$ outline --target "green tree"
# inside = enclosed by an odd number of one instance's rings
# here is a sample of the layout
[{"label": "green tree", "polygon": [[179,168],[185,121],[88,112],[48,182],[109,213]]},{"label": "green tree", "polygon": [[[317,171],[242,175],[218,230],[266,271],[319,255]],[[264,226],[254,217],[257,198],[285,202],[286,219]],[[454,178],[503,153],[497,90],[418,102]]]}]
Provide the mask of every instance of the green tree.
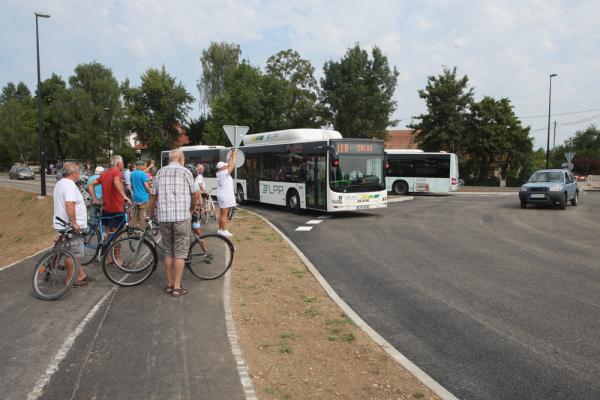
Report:
[{"label": "green tree", "polygon": [[319,88],[316,80],[314,76],[314,68],[308,60],[301,58],[299,53],[291,49],[281,51],[267,59],[266,72],[273,77],[288,84],[291,92],[291,102],[287,106],[287,112],[286,119],[294,127],[318,127],[320,124],[319,117],[322,113],[319,109],[317,101],[319,93]]},{"label": "green tree", "polygon": [[225,78],[225,91],[215,98],[211,104],[212,112],[205,137],[207,144],[231,145],[223,131],[222,126],[227,124],[248,125],[253,132],[261,132],[292,128],[292,122],[287,119],[289,105],[291,101],[292,94],[290,86],[287,82],[268,74],[264,74],[257,68],[244,61],[236,69],[228,71]]},{"label": "green tree", "polygon": [[576,132],[573,137],[569,138],[565,143],[565,147],[576,152],[578,156],[600,159],[600,130],[595,125],[591,125],[584,130]]},{"label": "green tree", "polygon": [[347,137],[376,137],[384,139],[386,135],[386,128],[397,123],[390,118],[396,107],[394,96],[398,73],[395,67],[391,69],[386,57],[377,46],[372,49],[370,59],[367,52],[358,46],[348,49],[345,55],[339,62],[331,61],[324,64],[324,76],[321,80],[321,102],[326,106],[328,114],[337,130]]},{"label": "green tree", "polygon": [[140,141],[148,145],[148,149],[154,157],[158,157],[161,151],[172,148],[179,135],[178,126],[182,125],[193,101],[192,97],[181,83],[177,83],[174,77],[168,74],[164,66],[160,70],[150,68],[141,76],[141,86],[132,88],[128,78],[122,85],[122,89],[125,112],[125,126],[131,131],[135,133]]},{"label": "green tree", "polygon": [[29,90],[25,84],[21,82],[16,86],[11,82],[4,87],[0,96],[0,145],[3,155],[1,162],[5,167],[16,161],[26,163],[31,159],[35,158],[37,154],[38,142],[36,133],[37,131],[36,108],[33,99]]},{"label": "green tree", "polygon": [[425,89],[418,91],[419,97],[426,101],[427,113],[416,117],[416,121],[409,126],[417,131],[416,138],[420,148],[426,151],[446,151],[463,154],[464,136],[470,108],[473,102],[473,89],[468,87],[468,79],[466,75],[461,78],[457,78],[457,70],[455,66],[452,70],[444,66],[442,73],[438,76],[429,76]]},{"label": "green tree", "polygon": [[51,77],[45,80],[41,84],[41,94],[43,106],[44,131],[47,147],[47,158],[57,158],[63,160],[66,158],[75,158],[77,155],[76,151],[72,151],[73,144],[76,144],[77,140],[72,133],[72,126],[74,122],[73,104],[70,91],[68,89],[65,81],[58,75],[52,73]]},{"label": "green tree", "polygon": [[203,114],[207,114],[213,100],[225,90],[225,77],[228,71],[237,67],[240,61],[241,51],[240,46],[234,43],[220,42],[211,42],[210,46],[202,52],[202,56],[200,58],[202,74],[197,86],[200,94],[200,103]]},{"label": "green tree", "polygon": [[186,126],[185,129],[192,145],[199,145],[204,143],[204,137],[210,117],[202,115],[196,119],[191,119]]},{"label": "green tree", "polygon": [[72,104],[73,121],[72,134],[77,137],[78,153],[84,159],[96,162],[99,157],[108,155],[108,150],[123,145],[122,132],[118,129],[120,125],[121,108],[119,84],[113,75],[110,69],[96,62],[81,64],[74,69],[74,75],[69,78]]},{"label": "green tree", "polygon": [[500,168],[501,177],[512,182],[522,181],[530,174],[532,167],[532,151],[533,141],[529,134],[529,128],[522,127],[521,122],[515,114],[510,100],[503,98],[499,100],[486,96],[479,102],[471,103],[471,112],[468,116],[466,127],[462,135],[463,142],[459,145],[464,150],[462,155],[466,155],[467,173],[475,177],[480,181],[484,181],[492,175],[492,168]]}]

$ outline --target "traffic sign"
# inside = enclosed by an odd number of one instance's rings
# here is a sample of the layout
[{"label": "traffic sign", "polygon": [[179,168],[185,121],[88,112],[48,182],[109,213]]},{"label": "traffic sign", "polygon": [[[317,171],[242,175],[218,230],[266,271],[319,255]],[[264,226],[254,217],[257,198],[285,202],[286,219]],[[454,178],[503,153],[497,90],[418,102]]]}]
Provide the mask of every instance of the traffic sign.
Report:
[{"label": "traffic sign", "polygon": [[244,137],[250,128],[247,126],[223,125],[223,128],[233,147],[235,148],[239,147]]},{"label": "traffic sign", "polygon": [[576,154],[575,152],[565,152],[564,155],[568,163],[572,163],[571,162]]},{"label": "traffic sign", "polygon": [[[237,151],[236,164],[236,168],[240,168],[244,165],[245,161],[245,154],[242,152],[243,151],[238,149]],[[231,150],[227,153],[226,158],[229,164],[229,161],[230,163],[232,151]]]}]

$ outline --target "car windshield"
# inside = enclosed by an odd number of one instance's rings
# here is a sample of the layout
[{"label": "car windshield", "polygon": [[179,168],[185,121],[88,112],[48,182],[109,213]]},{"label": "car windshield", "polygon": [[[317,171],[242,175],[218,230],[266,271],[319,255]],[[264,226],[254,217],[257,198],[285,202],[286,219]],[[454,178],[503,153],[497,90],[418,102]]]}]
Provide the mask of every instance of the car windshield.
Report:
[{"label": "car windshield", "polygon": [[547,172],[537,172],[532,175],[529,180],[529,182],[563,182],[563,174],[560,172],[549,172],[545,171]]},{"label": "car windshield", "polygon": [[333,190],[337,190],[352,187],[357,188],[378,187],[383,181],[382,177],[383,173],[383,157],[378,155],[340,155],[339,160],[339,167],[330,167],[330,185]]},{"label": "car windshield", "polygon": [[21,167],[17,170],[20,172],[31,172],[31,169],[27,167]]}]

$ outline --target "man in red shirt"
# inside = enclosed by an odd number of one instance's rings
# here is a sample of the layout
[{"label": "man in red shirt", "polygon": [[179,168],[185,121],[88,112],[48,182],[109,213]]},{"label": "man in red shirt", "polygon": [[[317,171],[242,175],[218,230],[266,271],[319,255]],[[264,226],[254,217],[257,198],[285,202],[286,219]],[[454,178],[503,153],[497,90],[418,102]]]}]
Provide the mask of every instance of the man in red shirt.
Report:
[{"label": "man in red shirt", "polygon": [[[122,157],[118,155],[113,155],[110,160],[110,168],[102,174],[93,182],[88,187],[92,193],[93,204],[98,204],[98,200],[93,189],[97,185],[101,184],[103,196],[102,215],[103,224],[108,234],[115,232],[125,218],[125,213],[124,206],[125,202],[131,204],[131,200],[126,195],[122,172],[124,165]],[[115,255],[118,262],[120,257],[120,246],[115,246]]]}]

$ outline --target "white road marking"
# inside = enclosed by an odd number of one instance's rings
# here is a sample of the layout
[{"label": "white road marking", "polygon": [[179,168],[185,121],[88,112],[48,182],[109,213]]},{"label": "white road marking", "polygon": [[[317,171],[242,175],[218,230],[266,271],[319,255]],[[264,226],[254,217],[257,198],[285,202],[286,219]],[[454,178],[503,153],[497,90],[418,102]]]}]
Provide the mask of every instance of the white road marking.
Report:
[{"label": "white road marking", "polygon": [[324,221],[322,220],[310,220],[305,223],[312,225],[314,225],[319,224]]},{"label": "white road marking", "polygon": [[299,226],[299,227],[294,230],[296,231],[311,231],[313,228],[313,226]]},{"label": "white road marking", "polygon": [[232,312],[230,300],[231,293],[230,284],[230,280],[231,268],[225,275],[223,290],[223,295],[225,314],[225,318],[227,333],[230,343],[232,351],[236,364],[239,377],[245,394],[246,400],[256,400],[257,398],[254,386],[253,384],[240,348]]},{"label": "white road marking", "polygon": [[58,369],[61,362],[66,356],[73,345],[76,339],[83,331],[85,327],[94,316],[110,295],[116,291],[118,287],[115,285],[110,291],[105,294],[89,312],[72,333],[68,336],[50,364],[46,369],[44,373],[38,380],[33,390],[29,394],[27,398],[29,400],[37,400],[42,394],[44,386],[48,383],[53,375]]}]

